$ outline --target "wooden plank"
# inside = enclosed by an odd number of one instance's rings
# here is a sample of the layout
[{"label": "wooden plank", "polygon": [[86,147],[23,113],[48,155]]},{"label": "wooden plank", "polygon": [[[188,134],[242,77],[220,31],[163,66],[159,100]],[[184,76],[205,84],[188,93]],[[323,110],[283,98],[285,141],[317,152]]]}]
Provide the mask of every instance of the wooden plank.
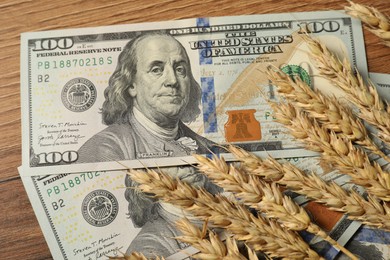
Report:
[{"label": "wooden plank", "polygon": [[0,259],[51,259],[51,255],[37,221],[20,178],[16,178],[2,183],[0,183],[0,221],[1,225],[0,240]]}]

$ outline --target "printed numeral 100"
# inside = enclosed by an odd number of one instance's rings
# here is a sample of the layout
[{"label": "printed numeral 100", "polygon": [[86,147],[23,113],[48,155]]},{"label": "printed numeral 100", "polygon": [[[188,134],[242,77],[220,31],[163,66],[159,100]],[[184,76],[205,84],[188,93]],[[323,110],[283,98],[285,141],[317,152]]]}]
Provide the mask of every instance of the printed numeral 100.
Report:
[{"label": "printed numeral 100", "polygon": [[297,25],[301,28],[300,29],[299,33],[319,33],[324,31],[327,32],[335,32],[339,30],[340,28],[340,24],[336,21],[330,21],[320,22],[317,21],[313,22],[304,22]]},{"label": "printed numeral 100", "polygon": [[40,51],[53,50],[58,48],[61,49],[68,49],[72,47],[74,43],[72,38],[51,38],[47,39],[44,39],[38,40],[34,42],[35,46],[34,51]]},{"label": "printed numeral 100", "polygon": [[66,151],[62,153],[60,152],[56,152],[42,153],[38,154],[39,162],[39,164],[57,164],[61,162],[70,163],[75,162],[78,158],[78,153],[75,151]]}]

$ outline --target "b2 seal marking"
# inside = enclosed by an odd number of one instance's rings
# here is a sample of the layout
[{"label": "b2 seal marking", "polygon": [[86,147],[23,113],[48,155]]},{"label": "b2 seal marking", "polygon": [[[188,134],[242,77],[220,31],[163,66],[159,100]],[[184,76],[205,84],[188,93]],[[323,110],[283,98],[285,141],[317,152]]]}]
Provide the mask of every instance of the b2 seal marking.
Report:
[{"label": "b2 seal marking", "polygon": [[97,227],[102,227],[107,225],[111,223],[116,217],[118,213],[118,202],[115,196],[111,193],[105,190],[96,190],[89,193],[85,198],[82,203],[82,214],[85,220],[90,224]]},{"label": "b2 seal marking", "polygon": [[62,90],[61,97],[63,103],[65,107],[71,111],[76,112],[83,112],[89,109],[94,103],[96,99],[96,89],[93,83],[87,79],[83,78],[76,78],[71,80],[66,83]]}]

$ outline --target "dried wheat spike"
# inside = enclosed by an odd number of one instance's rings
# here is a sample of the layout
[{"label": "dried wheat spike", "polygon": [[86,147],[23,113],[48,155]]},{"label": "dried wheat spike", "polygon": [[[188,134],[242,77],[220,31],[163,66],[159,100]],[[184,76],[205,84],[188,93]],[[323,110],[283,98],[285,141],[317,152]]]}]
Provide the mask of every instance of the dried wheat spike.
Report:
[{"label": "dried wheat spike", "polygon": [[345,7],[346,13],[356,18],[361,20],[363,23],[367,25],[369,30],[377,36],[383,40],[384,44],[390,47],[390,22],[389,17],[382,13],[377,9],[373,7],[368,6],[354,3],[353,1],[348,1],[351,5]]},{"label": "dried wheat spike", "polygon": [[366,200],[354,190],[348,191],[344,190],[340,186],[333,182],[326,182],[314,173],[307,174],[289,162],[281,163],[273,158],[262,159],[242,149],[233,146],[229,146],[229,150],[236,158],[242,162],[241,166],[244,168],[247,173],[259,176],[265,180],[275,182],[293,191],[316,201],[316,202],[324,204],[332,210],[347,214],[349,219],[356,220],[373,227],[386,229],[390,232],[390,209],[386,203],[382,203],[371,196]]},{"label": "dried wheat spike", "polygon": [[[184,234],[175,238],[194,247],[201,252],[191,256],[191,258],[209,260],[209,259],[232,260],[246,260],[247,258],[240,253],[237,244],[235,240],[230,237],[226,237],[225,244],[217,234],[211,231],[208,232],[208,237],[206,237],[207,233],[207,222],[205,222],[202,229],[200,229],[189,221],[186,217],[176,222],[176,227]],[[247,248],[249,257],[250,260],[258,260],[257,256],[251,249]]]},{"label": "dried wheat spike", "polygon": [[321,74],[331,81],[336,86],[343,90],[348,95],[348,99],[352,102],[359,108],[360,112],[358,116],[367,122],[378,128],[378,137],[387,144],[390,144],[390,106],[381,100],[378,93],[372,83],[365,84],[360,74],[356,71],[357,76],[354,75],[354,71],[346,58],[341,62],[334,54],[329,51],[325,45],[307,35],[302,35],[305,39],[311,50],[310,54]]},{"label": "dried wheat spike", "polygon": [[258,251],[262,251],[272,257],[279,257],[283,259],[301,259],[305,258],[316,259],[320,259],[317,253],[310,249],[308,245],[303,241],[301,237],[294,232],[284,229],[276,222],[271,220],[269,221],[260,216],[256,217],[245,207],[220,195],[213,196],[208,192],[202,189],[196,189],[189,185],[173,178],[166,174],[149,169],[146,171],[129,170],[129,174],[134,181],[140,183],[139,187],[142,191],[154,194],[156,197],[174,205],[182,208],[191,214],[203,220],[206,220],[216,227],[224,228],[233,235],[235,239],[243,241],[254,250]]},{"label": "dried wheat spike", "polygon": [[327,129],[332,130],[339,135],[343,136],[380,156],[390,162],[390,158],[383,153],[368,135],[365,127],[362,123],[352,112],[351,108],[342,105],[334,96],[326,97],[318,91],[313,90],[304,82],[298,77],[294,79],[281,71],[270,68],[267,71],[267,76],[277,88],[278,92],[290,102],[307,112],[310,117],[314,119]]},{"label": "dried wheat spike", "polygon": [[291,134],[296,138],[305,142],[307,148],[321,153],[321,158],[344,174],[351,176],[353,182],[366,188],[367,192],[385,201],[390,201],[390,174],[382,170],[380,166],[375,162],[371,163],[366,153],[361,149],[355,146],[348,140],[337,136],[333,131],[329,131],[319,125],[311,119],[302,111],[297,111],[295,107],[288,103],[281,103],[277,104],[271,104],[277,121],[283,124],[289,129]]},{"label": "dried wheat spike", "polygon": [[232,164],[228,167],[224,159],[213,156],[212,160],[199,155],[194,155],[199,164],[197,167],[219,186],[224,187],[225,191],[233,192],[243,203],[260,211],[266,214],[267,218],[274,218],[283,226],[290,230],[300,231],[305,230],[322,238],[346,254],[352,259],[357,259],[352,253],[339,244],[325,233],[321,228],[312,222],[304,209],[295,203],[292,199],[287,196],[283,195],[278,186],[274,183],[270,185],[264,182],[258,176],[245,174]]}]

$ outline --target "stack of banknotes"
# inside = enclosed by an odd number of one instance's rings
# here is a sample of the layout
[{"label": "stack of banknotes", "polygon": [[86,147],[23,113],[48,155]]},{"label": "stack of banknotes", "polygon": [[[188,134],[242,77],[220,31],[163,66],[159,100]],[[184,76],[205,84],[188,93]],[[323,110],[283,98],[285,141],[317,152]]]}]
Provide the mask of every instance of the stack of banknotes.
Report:
[{"label": "stack of banknotes", "polygon": [[[228,143],[239,146],[260,156],[286,158],[305,170],[322,171],[318,164],[318,154],[305,149],[301,143],[290,136],[284,128],[273,120],[272,110],[266,101],[278,101],[278,94],[264,73],[271,66],[303,77],[313,87],[344,98],[330,82],[321,77],[309,57],[309,49],[300,35],[309,28],[313,36],[341,57],[346,57],[363,76],[377,83],[378,90],[384,99],[390,100],[390,75],[368,73],[361,23],[340,11],[315,12],[203,18],[151,23],[24,33],[21,42],[22,162],[19,172],[54,259],[102,259],[135,251],[168,259],[185,259],[193,249],[183,250],[186,246],[171,239],[178,234],[173,222],[185,214],[174,206],[150,200],[146,195],[127,187],[135,185],[125,170],[132,168],[158,167],[194,185],[221,191],[191,167],[195,162],[192,154],[217,154],[229,160],[234,160],[221,146]],[[342,216],[329,214],[326,230],[333,238],[353,251],[376,257],[370,259],[390,259],[389,234],[363,226]],[[318,238],[307,235],[306,239],[329,260],[340,256],[337,250]],[[307,205],[307,199],[299,196],[295,200],[302,205]],[[335,173],[335,177],[341,186],[348,182]]]}]

